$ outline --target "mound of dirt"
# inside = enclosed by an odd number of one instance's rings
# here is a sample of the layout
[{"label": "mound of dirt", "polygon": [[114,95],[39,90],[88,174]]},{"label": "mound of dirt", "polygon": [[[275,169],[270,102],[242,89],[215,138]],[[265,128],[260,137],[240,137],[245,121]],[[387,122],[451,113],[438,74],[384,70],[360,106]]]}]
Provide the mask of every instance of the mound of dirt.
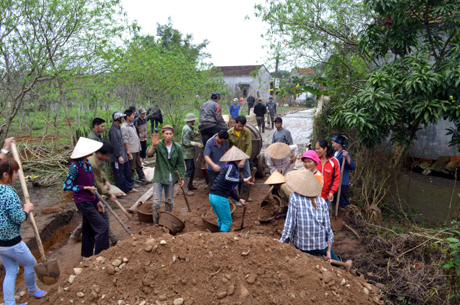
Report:
[{"label": "mound of dirt", "polygon": [[271,238],[239,233],[221,233],[217,234],[194,232],[174,237],[165,233],[159,226],[147,227],[137,235],[127,238],[116,246],[84,261],[81,265],[82,270],[77,270],[78,275],[72,275],[66,283],[56,291],[49,293],[48,303],[55,304],[83,303],[88,304],[140,304],[145,305],[198,304],[382,304],[377,288],[369,284],[361,277],[356,277],[342,269],[335,268],[319,258],[301,252],[290,245],[282,244]]}]

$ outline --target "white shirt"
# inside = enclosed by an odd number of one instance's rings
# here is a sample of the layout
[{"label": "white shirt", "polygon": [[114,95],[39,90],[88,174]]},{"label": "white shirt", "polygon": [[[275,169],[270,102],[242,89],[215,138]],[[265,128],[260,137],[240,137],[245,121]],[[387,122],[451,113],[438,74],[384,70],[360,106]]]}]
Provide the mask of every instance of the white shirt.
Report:
[{"label": "white shirt", "polygon": [[[290,167],[285,171],[287,172],[282,172],[290,162],[290,157],[287,157],[283,159],[276,159],[270,158],[267,154],[267,164],[270,169],[270,173],[272,174],[273,172],[278,170],[284,175],[290,171],[292,167]],[[298,148],[295,144],[289,146],[293,155],[296,156],[298,152]]]},{"label": "white shirt", "polygon": [[[166,146],[168,153],[168,159],[171,159],[171,155],[172,143],[170,146]],[[171,172],[170,174],[170,182],[173,181],[172,178]]]}]

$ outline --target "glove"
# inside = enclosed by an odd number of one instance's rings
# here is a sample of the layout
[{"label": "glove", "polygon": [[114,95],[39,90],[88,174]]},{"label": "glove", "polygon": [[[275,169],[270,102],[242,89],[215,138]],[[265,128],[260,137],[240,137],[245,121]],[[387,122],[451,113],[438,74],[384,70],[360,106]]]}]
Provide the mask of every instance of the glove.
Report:
[{"label": "glove", "polygon": [[199,143],[200,142],[191,141],[190,144],[194,146],[196,146],[200,148],[203,148],[204,147],[203,144]]}]

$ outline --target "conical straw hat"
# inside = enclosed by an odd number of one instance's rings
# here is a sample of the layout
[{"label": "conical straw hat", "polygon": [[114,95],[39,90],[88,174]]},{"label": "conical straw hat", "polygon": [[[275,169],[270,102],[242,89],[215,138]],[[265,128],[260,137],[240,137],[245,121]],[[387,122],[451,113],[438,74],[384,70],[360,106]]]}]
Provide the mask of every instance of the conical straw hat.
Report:
[{"label": "conical straw hat", "polygon": [[264,183],[265,184],[281,184],[285,183],[285,177],[278,171],[274,171],[271,175]]},{"label": "conical straw hat", "polygon": [[321,185],[314,175],[310,170],[298,170],[296,171],[292,171],[286,174],[285,178],[287,186],[297,193],[304,196],[309,197],[315,197],[320,195],[322,190],[322,186]]},{"label": "conical straw hat", "polygon": [[100,149],[103,145],[103,143],[83,137],[80,137],[72,153],[71,158],[72,159],[78,159],[91,154],[95,152]]},{"label": "conical straw hat", "polygon": [[239,161],[245,159],[249,159],[250,157],[242,151],[235,146],[234,146],[229,150],[221,157],[220,161],[223,162]]},{"label": "conical straw hat", "polygon": [[291,155],[291,150],[289,146],[287,144],[283,143],[272,143],[267,149],[267,153],[270,158],[277,159],[283,159]]}]

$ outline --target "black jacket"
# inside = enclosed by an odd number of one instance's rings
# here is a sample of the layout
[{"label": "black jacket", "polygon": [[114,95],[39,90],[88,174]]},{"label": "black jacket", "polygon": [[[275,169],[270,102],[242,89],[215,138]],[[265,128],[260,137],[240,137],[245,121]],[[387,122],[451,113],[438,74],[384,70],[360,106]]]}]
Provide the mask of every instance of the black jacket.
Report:
[{"label": "black jacket", "polygon": [[254,108],[254,112],[257,118],[258,117],[263,117],[266,113],[267,112],[266,107],[265,105],[261,103],[257,103]]},{"label": "black jacket", "polygon": [[235,200],[238,201],[240,200],[239,196],[233,191],[236,186],[244,182],[244,178],[238,178],[238,169],[235,163],[231,162],[224,167],[216,178],[213,185],[211,187],[210,194],[212,194],[227,198],[230,196]]},{"label": "black jacket", "polygon": [[148,109],[147,114],[146,120],[153,120],[157,121],[161,124],[163,124],[162,112],[161,112],[160,108],[156,105],[152,108],[154,109],[150,108]]},{"label": "black jacket", "polygon": [[248,104],[251,108],[253,106],[255,102],[255,98],[251,96],[250,95],[247,99]]}]

